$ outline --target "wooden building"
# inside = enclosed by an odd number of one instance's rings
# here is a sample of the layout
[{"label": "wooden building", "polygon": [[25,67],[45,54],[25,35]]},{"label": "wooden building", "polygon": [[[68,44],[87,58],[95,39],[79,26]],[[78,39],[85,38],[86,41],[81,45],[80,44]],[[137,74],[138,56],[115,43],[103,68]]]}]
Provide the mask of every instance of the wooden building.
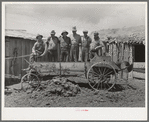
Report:
[{"label": "wooden building", "polygon": [[[29,56],[30,54],[33,46],[35,42],[36,35],[33,35],[28,33],[24,30],[6,30],[5,33],[5,64],[5,75],[9,77],[20,77],[24,74],[22,70],[23,69],[28,67],[28,64],[23,60],[25,59],[29,60]],[[20,56],[24,56],[26,57],[18,57]],[[27,54],[28,56],[26,56]]]}]

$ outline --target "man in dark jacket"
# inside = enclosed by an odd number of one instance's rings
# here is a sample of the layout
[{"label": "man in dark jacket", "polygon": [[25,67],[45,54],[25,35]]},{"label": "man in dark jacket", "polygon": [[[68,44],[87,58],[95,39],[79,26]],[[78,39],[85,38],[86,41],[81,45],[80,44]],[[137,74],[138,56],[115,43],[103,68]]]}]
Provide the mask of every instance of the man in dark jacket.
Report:
[{"label": "man in dark jacket", "polygon": [[72,29],[72,33],[74,34],[70,35],[71,42],[72,46],[71,44],[70,55],[70,60],[73,61],[77,62],[79,58],[79,45],[81,45],[81,36],[75,32],[77,32],[77,31],[76,27],[73,27]]},{"label": "man in dark jacket", "polygon": [[61,57],[61,61],[64,62],[68,62],[69,60],[69,55],[71,43],[71,41],[69,37],[67,37],[68,33],[67,31],[64,31],[60,34],[63,35],[59,37],[60,43],[60,47],[61,51],[60,49],[61,54],[60,52],[61,56],[59,57]]},{"label": "man in dark jacket", "polygon": [[58,49],[59,41],[58,37],[55,36],[55,34],[56,34],[54,30],[52,30],[50,34],[51,34],[51,38],[50,36],[47,40],[48,50],[48,58],[50,62],[57,62],[58,60]]}]

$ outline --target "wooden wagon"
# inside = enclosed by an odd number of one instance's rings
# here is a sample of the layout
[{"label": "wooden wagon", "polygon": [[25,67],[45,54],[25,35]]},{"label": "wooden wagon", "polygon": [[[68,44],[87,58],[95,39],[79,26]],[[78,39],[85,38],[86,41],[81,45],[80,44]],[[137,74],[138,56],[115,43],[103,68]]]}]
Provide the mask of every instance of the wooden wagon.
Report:
[{"label": "wooden wagon", "polygon": [[34,87],[34,90],[38,89],[39,86],[41,82],[41,79],[46,76],[60,76],[64,77],[68,76],[73,75],[73,76],[84,75],[86,79],[87,79],[90,86],[95,90],[111,90],[120,78],[119,71],[125,70],[125,69],[129,70],[130,73],[131,69],[132,71],[133,65],[126,65],[126,62],[123,62],[119,64],[116,64],[116,63],[112,61],[110,56],[98,56],[97,53],[94,57],[94,58],[87,62],[44,62],[35,62],[32,64],[30,64],[27,74],[22,77],[21,82],[22,89],[27,89],[24,87],[29,86]]}]

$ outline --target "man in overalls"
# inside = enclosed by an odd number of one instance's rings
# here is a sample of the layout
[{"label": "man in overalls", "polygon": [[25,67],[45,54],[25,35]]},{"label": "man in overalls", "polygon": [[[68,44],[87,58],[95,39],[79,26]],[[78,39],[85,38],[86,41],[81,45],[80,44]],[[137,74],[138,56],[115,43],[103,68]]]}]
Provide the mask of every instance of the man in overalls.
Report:
[{"label": "man in overalls", "polygon": [[71,42],[72,46],[71,44],[70,55],[70,61],[74,61],[77,62],[79,57],[79,45],[81,45],[81,36],[75,32],[77,32],[77,31],[76,27],[73,27],[72,29],[72,33],[74,34],[70,35]]},{"label": "man in overalls", "polygon": [[67,31],[64,31],[60,34],[63,35],[59,37],[60,42],[60,46],[61,50],[60,49],[61,55],[61,61],[64,62],[68,62],[69,60],[69,56],[70,52],[69,54],[70,51],[71,41],[69,37],[67,37],[68,33]]},{"label": "man in overalls", "polygon": [[50,62],[57,62],[58,60],[58,47],[59,41],[58,37],[55,36],[55,32],[53,29],[50,34],[51,34],[51,38],[50,36],[47,40],[48,50],[48,58]]},{"label": "man in overalls", "polygon": [[44,52],[45,46],[45,45],[42,39],[43,37],[43,36],[38,34],[36,37],[37,41],[34,45],[32,49],[32,54],[30,56],[30,62],[33,63],[33,62],[38,60],[36,59],[41,56],[40,55]]},{"label": "man in overalls", "polygon": [[[91,44],[90,45],[90,56],[89,56],[91,60],[95,55],[96,52],[98,55],[103,55],[102,54],[102,47],[104,47],[105,46],[101,40],[100,42],[99,33],[97,32],[94,33],[94,38]],[[98,53],[100,52],[100,54]],[[100,50],[100,51],[99,51],[99,50]]]},{"label": "man in overalls", "polygon": [[83,32],[84,35],[82,39],[82,49],[81,60],[82,62],[86,61],[84,62],[88,61],[89,57],[89,51],[91,40],[91,39],[88,35],[87,36],[88,32],[89,31],[85,30]]}]

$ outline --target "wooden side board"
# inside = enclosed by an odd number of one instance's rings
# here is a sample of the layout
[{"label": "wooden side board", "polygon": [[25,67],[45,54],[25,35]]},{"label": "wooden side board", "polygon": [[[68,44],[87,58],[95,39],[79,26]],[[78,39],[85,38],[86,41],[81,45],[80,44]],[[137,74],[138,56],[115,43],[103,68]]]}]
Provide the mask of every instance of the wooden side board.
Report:
[{"label": "wooden side board", "polygon": [[64,62],[60,62],[62,63],[56,62],[35,62],[34,65],[37,69],[37,70],[43,74],[58,75],[73,75],[84,74],[84,63],[78,62],[66,62],[68,63]]},{"label": "wooden side board", "polygon": [[147,67],[145,63],[146,62],[134,62],[134,64],[133,68],[146,68]]},{"label": "wooden side board", "polygon": [[144,79],[145,79],[145,73],[144,73],[133,71],[133,78]]},{"label": "wooden side board", "polygon": [[145,63],[146,62],[134,62],[133,74],[133,78],[145,79],[145,68],[147,67]]}]

